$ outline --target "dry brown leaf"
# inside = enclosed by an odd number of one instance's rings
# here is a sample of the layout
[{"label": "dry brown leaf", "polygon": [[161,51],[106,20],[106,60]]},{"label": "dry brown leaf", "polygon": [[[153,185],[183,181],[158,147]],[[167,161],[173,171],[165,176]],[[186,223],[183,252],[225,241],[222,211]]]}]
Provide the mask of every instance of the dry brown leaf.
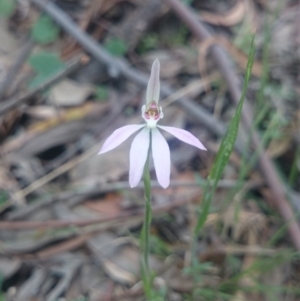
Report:
[{"label": "dry brown leaf", "polygon": [[32,256],[39,258],[40,259],[46,259],[57,255],[61,253],[63,253],[67,251],[73,250],[80,247],[81,246],[94,235],[92,234],[84,234],[84,235],[74,238],[68,240],[63,242],[47,248],[42,251],[38,252]]},{"label": "dry brown leaf", "polygon": [[98,200],[85,202],[84,205],[91,209],[101,213],[110,214],[116,215],[122,212],[122,208],[120,204],[121,200],[121,198],[119,195],[111,193],[112,194],[107,194],[105,199],[103,200]]},{"label": "dry brown leaf", "polygon": [[119,282],[129,285],[133,285],[136,281],[136,277],[131,273],[120,267],[116,264],[110,260],[106,259],[105,258],[102,262],[105,269],[111,278]]},{"label": "dry brown leaf", "polygon": [[[247,65],[248,56],[239,49],[229,40],[222,36],[216,36],[209,38],[200,43],[199,48],[198,64],[201,75],[206,75],[206,59],[209,49],[213,45],[220,45],[230,53],[232,58],[237,62],[239,66],[245,70]],[[262,73],[262,66],[260,62],[254,61],[252,69],[252,74],[257,77],[260,77]]]},{"label": "dry brown leaf", "polygon": [[18,55],[22,45],[24,41],[24,36],[15,34],[12,34],[12,32],[9,27],[5,18],[0,18],[0,34],[1,38],[0,55],[0,83],[5,76],[5,74],[7,69],[6,69],[10,64],[14,62],[14,61]]},{"label": "dry brown leaf", "polygon": [[[253,236],[258,234],[260,232],[266,227],[266,219],[264,215],[260,213],[250,212],[243,210],[239,212],[236,218],[236,210],[232,204],[224,215],[224,234],[227,230],[225,229],[231,228],[233,232],[233,236],[235,240],[241,239],[241,237],[246,235],[251,242]],[[256,236],[255,239],[256,241]]]},{"label": "dry brown leaf", "polygon": [[246,8],[245,4],[243,0],[238,0],[240,1],[237,1],[234,7],[229,10],[226,14],[218,14],[202,11],[200,15],[202,21],[215,25],[229,26],[233,26],[241,22],[244,18],[246,12]]},{"label": "dry brown leaf", "polygon": [[12,130],[13,128],[20,119],[21,117],[21,113],[17,110],[10,110],[12,111],[8,111],[5,115],[0,118],[0,135],[1,139],[6,138]]},{"label": "dry brown leaf", "polygon": [[10,277],[14,274],[21,268],[22,262],[20,259],[16,258],[6,258],[2,257],[4,258],[0,258],[0,270],[2,279],[5,279]]},{"label": "dry brown leaf", "polygon": [[[112,152],[105,153],[105,156],[91,157],[88,158],[74,167],[70,172],[70,176],[74,185],[94,185],[100,183],[105,183],[109,181],[115,181],[119,179],[121,175],[128,174],[128,168],[129,164],[128,153],[130,142],[126,141],[124,143]],[[97,153],[95,150],[95,156]]]},{"label": "dry brown leaf", "polygon": [[280,156],[286,152],[290,147],[291,149],[292,141],[293,143],[292,138],[290,135],[285,135],[279,139],[276,139],[272,140],[267,149],[267,151],[268,155],[272,158],[276,158]]},{"label": "dry brown leaf", "polygon": [[[100,17],[108,11],[117,4],[125,0],[112,0],[108,1],[100,0],[91,1],[91,5],[86,9],[83,12],[80,18],[78,25],[83,31],[86,31],[88,27],[93,21],[96,17]],[[62,57],[64,60],[69,59],[80,52],[81,54],[81,46],[77,42],[77,41],[72,38],[67,38],[64,46],[62,52]],[[94,32],[89,34],[96,40],[100,40],[105,28],[102,26],[97,26]],[[129,0],[133,3],[137,2],[137,0]]]},{"label": "dry brown leaf", "polygon": [[[65,126],[68,132],[70,127],[71,129],[73,124],[76,125],[75,122],[80,122],[81,120],[84,125],[85,123],[84,121],[86,117],[90,121],[95,117],[99,118],[108,108],[110,104],[104,103],[98,104],[92,103],[88,103],[78,108],[75,108],[67,110],[60,114],[59,116],[38,122],[37,122],[30,126],[26,132],[5,143],[2,148],[3,153],[6,154],[18,150],[25,150],[21,148],[28,144],[33,143],[33,139],[49,139],[45,136],[45,132],[49,132],[49,136],[51,130],[59,132],[60,128]],[[78,124],[83,131],[84,127],[82,124]],[[55,143],[55,141],[47,141],[50,143]],[[39,140],[39,144],[41,143]]]},{"label": "dry brown leaf", "polygon": [[56,118],[58,117],[56,116],[63,114],[65,110],[63,109],[58,109],[52,106],[41,105],[37,105],[33,107],[29,107],[26,112],[30,117],[41,120]]},{"label": "dry brown leaf", "polygon": [[37,133],[46,131],[63,123],[82,119],[86,117],[90,114],[92,114],[97,111],[99,114],[104,113],[104,112],[108,107],[109,106],[105,103],[98,104],[92,103],[87,103],[77,108],[73,108],[62,112],[57,116],[34,124],[28,128],[28,132],[31,133]]},{"label": "dry brown leaf", "polygon": [[93,87],[89,84],[79,83],[69,79],[64,79],[50,89],[49,98],[50,103],[51,103],[58,107],[63,106],[65,107],[82,105],[86,100],[89,95],[93,92]]},{"label": "dry brown leaf", "polygon": [[[98,0],[98,9],[95,8],[96,11],[97,9],[99,13],[102,14],[106,13],[107,12],[117,4],[121,2],[123,2],[126,0],[112,0],[106,1]],[[140,0],[130,0],[127,2],[131,2],[133,4],[139,4]],[[100,3],[100,7],[99,5]]]},{"label": "dry brown leaf", "polygon": [[[176,189],[176,194],[181,195],[193,196],[193,198],[197,197],[201,194],[200,191],[199,186],[191,187],[182,186],[178,186]],[[184,171],[186,172],[181,172],[176,175],[176,180],[189,181],[195,181],[195,172],[193,171]]]}]

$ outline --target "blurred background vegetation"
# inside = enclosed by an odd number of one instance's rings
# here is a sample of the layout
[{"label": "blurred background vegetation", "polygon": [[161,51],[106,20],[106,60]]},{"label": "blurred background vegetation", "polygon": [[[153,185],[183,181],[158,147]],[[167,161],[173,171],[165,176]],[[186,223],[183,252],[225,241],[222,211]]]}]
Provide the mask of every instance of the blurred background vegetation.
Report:
[{"label": "blurred background vegetation", "polygon": [[[171,185],[167,190],[159,188],[152,169],[154,218],[151,228],[151,267],[155,272],[155,288],[158,300],[300,300],[300,230],[299,226],[300,190],[299,82],[300,78],[300,1],[284,0],[143,0],[61,0],[44,2],[40,0],[0,0],[0,132],[1,146],[0,169],[0,300],[33,301],[57,301],[144,300],[139,269],[139,234],[142,226],[144,202],[142,186],[132,190],[128,186],[128,157],[130,141],[104,156],[96,156],[105,138],[118,127],[142,121],[140,110],[145,98],[145,88],[154,58],[160,59],[162,84],[161,103],[165,116],[161,124],[184,128],[196,135],[209,150],[201,152],[168,136],[172,162]],[[228,157],[220,180],[213,191],[207,191],[207,177],[216,175],[213,165],[222,151],[221,142],[232,141],[233,130],[226,133],[228,125],[233,123],[241,94],[254,33],[255,55],[236,143],[231,154],[225,147],[222,153]],[[192,243],[196,232],[194,250],[197,260],[191,264]]]}]

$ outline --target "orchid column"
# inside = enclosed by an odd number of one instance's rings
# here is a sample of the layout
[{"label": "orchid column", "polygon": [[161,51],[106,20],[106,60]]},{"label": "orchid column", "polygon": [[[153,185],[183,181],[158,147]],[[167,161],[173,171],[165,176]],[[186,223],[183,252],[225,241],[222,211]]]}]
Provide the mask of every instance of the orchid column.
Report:
[{"label": "orchid column", "polygon": [[168,188],[170,181],[170,150],[166,140],[162,135],[158,129],[162,129],[170,133],[183,142],[190,144],[202,150],[206,150],[202,143],[193,135],[189,132],[182,129],[171,127],[157,125],[158,121],[163,118],[163,114],[162,109],[159,105],[160,83],[159,79],[160,65],[157,59],[153,62],[150,78],[147,87],[146,100],[146,104],[142,106],[142,117],[146,123],[135,125],[128,125],[115,130],[107,139],[100,150],[99,155],[107,152],[117,147],[134,133],[139,131],[132,143],[130,150],[130,157],[129,183],[132,188],[138,185],[144,174],[144,184],[146,205],[144,225],[142,231],[141,239],[144,255],[142,259],[142,273],[145,292],[148,299],[150,298],[152,281],[152,277],[149,268],[148,260],[149,250],[149,230],[151,222],[151,183],[149,169],[150,152],[152,154],[155,170],[158,182],[164,188]]}]

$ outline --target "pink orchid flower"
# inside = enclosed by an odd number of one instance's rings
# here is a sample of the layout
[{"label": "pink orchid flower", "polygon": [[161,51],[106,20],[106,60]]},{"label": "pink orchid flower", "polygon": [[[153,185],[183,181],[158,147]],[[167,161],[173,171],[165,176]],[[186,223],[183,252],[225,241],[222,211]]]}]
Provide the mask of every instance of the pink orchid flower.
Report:
[{"label": "pink orchid flower", "polygon": [[173,135],[180,140],[184,142],[192,145],[202,150],[206,150],[202,143],[193,135],[189,132],[182,129],[171,127],[157,125],[158,121],[163,118],[162,108],[158,106],[160,90],[160,83],[159,79],[160,65],[157,58],[153,63],[150,77],[147,88],[146,99],[146,105],[143,105],[142,110],[142,116],[146,123],[147,124],[135,125],[128,125],[115,130],[107,139],[100,150],[99,154],[105,153],[117,147],[134,133],[141,130],[136,136],[133,141],[130,150],[130,162],[129,181],[131,188],[137,186],[142,177],[145,163],[147,159],[149,147],[151,148],[157,179],[159,183],[163,188],[168,188],[170,181],[170,150],[165,138],[163,137],[158,128],[166,131]]}]

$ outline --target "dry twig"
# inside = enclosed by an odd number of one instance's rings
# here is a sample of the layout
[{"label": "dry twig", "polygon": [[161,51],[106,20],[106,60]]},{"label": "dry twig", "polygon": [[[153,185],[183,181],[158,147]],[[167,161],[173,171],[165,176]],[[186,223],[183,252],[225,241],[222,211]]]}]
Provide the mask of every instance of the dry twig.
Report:
[{"label": "dry twig", "polygon": [[14,63],[7,73],[6,77],[0,86],[0,101],[2,100],[3,96],[5,96],[9,87],[17,74],[30,54],[35,44],[33,40],[29,39],[29,40],[24,46],[19,56]]},{"label": "dry twig", "polygon": [[[107,215],[104,217],[89,219],[69,221],[71,220],[60,220],[38,221],[6,221],[0,222],[0,229],[14,230],[45,229],[55,229],[74,226],[77,227],[83,227],[91,225],[96,224],[113,221],[120,221],[126,219],[130,217],[143,216],[143,209],[139,209],[135,210],[132,210],[111,215]],[[156,213],[167,212],[173,209],[187,204],[186,198],[175,201],[173,201],[165,205],[159,205],[153,206],[153,212]]]},{"label": "dry twig", "polygon": [[5,101],[0,104],[0,115],[2,115],[6,113],[10,110],[15,108],[29,100],[38,93],[43,91],[53,85],[62,78],[66,76],[72,72],[76,69],[81,65],[81,61],[79,57],[74,59],[70,60],[67,64],[66,68],[56,74],[41,85],[36,88],[25,93],[20,94]]},{"label": "dry twig", "polygon": [[[25,218],[30,215],[36,211],[59,202],[67,202],[68,200],[72,200],[71,202],[73,206],[78,204],[89,198],[97,196],[101,194],[111,192],[118,191],[126,189],[131,189],[127,181],[125,182],[107,183],[103,184],[99,183],[96,187],[89,187],[77,189],[70,191],[65,191],[58,194],[52,195],[42,199],[38,202],[35,202],[12,212],[8,214],[8,220],[17,220]],[[175,181],[170,182],[170,187],[177,187],[181,186],[188,187],[196,187],[200,185],[195,181]],[[220,180],[218,186],[220,188],[231,188],[237,185],[237,181],[227,180]],[[262,184],[257,182],[247,182],[246,185],[252,188],[256,187]],[[153,188],[160,188],[160,186],[156,180],[151,184]],[[143,185],[141,183],[135,188],[139,189],[143,189]]]}]

